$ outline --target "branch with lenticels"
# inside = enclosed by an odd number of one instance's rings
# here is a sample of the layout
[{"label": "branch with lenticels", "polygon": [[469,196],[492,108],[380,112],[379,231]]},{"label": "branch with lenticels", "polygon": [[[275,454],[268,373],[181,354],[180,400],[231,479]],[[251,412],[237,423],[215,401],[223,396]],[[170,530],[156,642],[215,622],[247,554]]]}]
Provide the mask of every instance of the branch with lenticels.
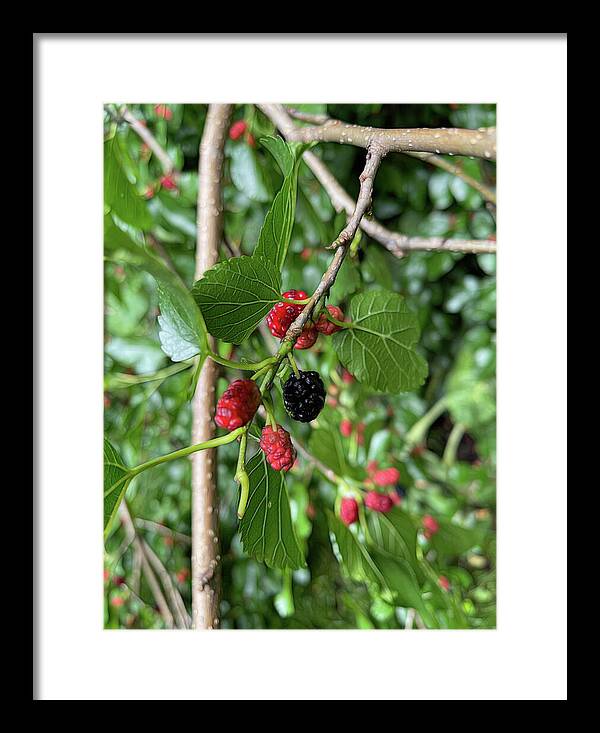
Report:
[{"label": "branch with lenticels", "polygon": [[387,129],[346,123],[339,120],[328,118],[322,115],[314,116],[299,113],[292,109],[293,116],[304,121],[313,121],[317,123],[307,127],[296,127],[290,139],[301,142],[333,142],[367,148],[376,143],[387,152],[418,152],[479,157],[491,160],[496,160],[496,128],[481,128],[474,130],[455,128],[443,128]]},{"label": "branch with lenticels", "polygon": [[143,122],[134,116],[125,105],[122,110],[122,117],[131,127],[154,154],[160,162],[165,174],[171,174],[175,167],[172,160]]},{"label": "branch with lenticels", "polygon": [[[414,237],[391,231],[375,219],[363,217],[360,222],[360,228],[370,237],[381,244],[396,257],[401,257],[407,252],[440,250],[473,254],[496,253],[496,240],[472,240],[436,237],[432,238]],[[303,154],[303,160],[326,191],[336,211],[344,211],[349,217],[354,213],[355,203],[322,160],[309,150]],[[281,104],[264,104],[259,106],[262,111],[275,125],[286,139],[293,140],[296,128],[288,111]],[[300,119],[310,121],[329,118],[321,116],[308,115],[304,113],[293,113]]]}]

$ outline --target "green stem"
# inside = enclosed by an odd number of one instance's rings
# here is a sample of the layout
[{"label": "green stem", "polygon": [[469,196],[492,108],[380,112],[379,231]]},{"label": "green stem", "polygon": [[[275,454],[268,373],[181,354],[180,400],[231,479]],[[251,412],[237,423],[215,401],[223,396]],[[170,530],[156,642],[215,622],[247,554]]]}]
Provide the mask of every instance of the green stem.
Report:
[{"label": "green stem", "polygon": [[244,427],[241,435],[238,458],[235,476],[235,480],[240,483],[240,497],[237,512],[237,517],[241,520],[245,512],[249,494],[249,477],[245,468],[245,462],[247,442],[247,427]]},{"label": "green stem", "polygon": [[129,374],[125,373],[111,374],[107,374],[105,378],[105,388],[117,388],[121,385],[126,386],[145,383],[153,381],[163,380],[170,376],[190,368],[195,364],[192,360],[175,364],[158,371],[152,374],[142,375]]},{"label": "green stem", "polygon": [[267,365],[256,372],[251,378],[251,380],[256,381],[271,370],[272,366],[271,365]]},{"label": "green stem", "polygon": [[309,298],[301,300],[296,300],[284,298],[281,298],[282,302],[297,305],[305,305],[309,302]]},{"label": "green stem", "polygon": [[275,419],[273,406],[271,402],[270,398],[265,395],[263,397],[263,405],[265,409],[267,416],[267,422],[275,432],[277,429],[277,424]]},{"label": "green stem", "polygon": [[129,470],[129,474],[133,476],[137,475],[146,470],[154,467],[163,463],[185,457],[197,451],[214,448],[233,442],[245,429],[244,426],[224,435],[198,444],[192,445],[174,452],[152,459]]},{"label": "green stem", "polygon": [[325,310],[326,315],[328,320],[341,328],[350,329],[354,328],[354,323],[351,322],[341,321],[333,317],[329,312],[330,311]]},{"label": "green stem", "polygon": [[253,371],[258,371],[275,362],[275,357],[272,356],[267,358],[260,362],[254,363],[238,362],[227,359],[211,351],[208,355],[213,361],[222,365],[233,369]]},{"label": "green stem", "polygon": [[432,424],[446,409],[446,399],[444,396],[434,404],[413,426],[406,435],[405,443],[408,450],[414,445],[422,442]]},{"label": "green stem", "polygon": [[449,436],[444,450],[443,459],[444,464],[449,467],[455,463],[457,451],[461,440],[465,432],[466,428],[462,423],[455,423]]},{"label": "green stem", "polygon": [[287,357],[297,379],[298,377],[299,379],[299,371],[295,360],[294,357],[291,352],[288,352]]}]

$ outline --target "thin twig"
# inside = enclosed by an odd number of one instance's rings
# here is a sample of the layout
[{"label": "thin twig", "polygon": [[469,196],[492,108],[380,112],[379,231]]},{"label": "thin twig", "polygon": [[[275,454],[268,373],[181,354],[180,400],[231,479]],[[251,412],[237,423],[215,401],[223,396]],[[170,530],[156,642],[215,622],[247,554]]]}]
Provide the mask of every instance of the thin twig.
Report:
[{"label": "thin twig", "polygon": [[289,328],[284,338],[286,342],[295,342],[320,301],[333,285],[352,241],[363,217],[370,205],[374,179],[382,159],[382,154],[376,143],[372,148],[367,150],[365,166],[360,176],[360,185],[359,194],[354,209],[346,226],[330,246],[337,248],[330,264],[304,308]]},{"label": "thin twig", "polygon": [[170,574],[160,559],[145,540],[142,540],[142,547],[147,558],[157,575],[170,602],[170,605],[173,610],[177,628],[189,628],[191,625],[191,619],[188,614],[183,600]]},{"label": "thin twig", "polygon": [[294,444],[300,453],[317,468],[317,470],[325,476],[331,483],[338,484],[341,478],[337,476],[333,470],[329,468],[306,449],[298,440],[294,438]]},{"label": "thin twig", "polygon": [[445,159],[435,154],[405,151],[405,155],[417,158],[448,172],[464,181],[464,182],[475,190],[488,202],[496,205],[496,192],[481,182],[466,173],[459,164],[452,164]]},{"label": "thin twig", "polygon": [[137,516],[134,522],[136,527],[143,528],[155,532],[164,536],[172,537],[173,539],[188,545],[191,544],[191,538],[187,535],[171,529],[159,523],[138,517]]},{"label": "thin twig", "polygon": [[[496,253],[496,242],[492,240],[474,240],[412,237],[391,231],[374,219],[362,217],[360,228],[370,237],[381,244],[395,256],[402,257],[405,251],[434,250],[440,248],[447,251],[470,253]],[[310,151],[306,151],[303,155],[304,161],[328,194],[337,213],[343,211],[350,216],[354,210],[354,201],[337,180],[323,161]],[[259,106],[265,115],[273,122],[286,139],[291,139],[295,128],[293,121],[281,105],[267,104]]]},{"label": "thin twig", "polygon": [[122,117],[131,127],[156,156],[160,163],[165,174],[170,174],[174,169],[174,164],[167,152],[162,147],[147,127],[137,118],[133,115],[129,109],[125,106],[122,110]]},{"label": "thin twig", "polygon": [[163,594],[160,586],[146,555],[141,538],[137,534],[129,510],[124,499],[119,506],[119,515],[126,533],[130,537],[135,549],[141,553],[142,570],[154,599],[167,628],[172,629],[174,626],[174,618]]}]

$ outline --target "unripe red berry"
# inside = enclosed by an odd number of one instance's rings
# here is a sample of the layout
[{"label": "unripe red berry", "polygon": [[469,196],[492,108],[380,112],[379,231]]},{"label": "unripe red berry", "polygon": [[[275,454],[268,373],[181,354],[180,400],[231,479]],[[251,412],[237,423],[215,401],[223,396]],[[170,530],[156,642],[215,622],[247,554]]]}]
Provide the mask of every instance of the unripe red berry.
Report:
[{"label": "unripe red berry", "polygon": [[345,497],[341,499],[340,510],[340,517],[342,521],[346,526],[350,526],[358,520],[359,509],[357,501],[353,498],[349,497]]},{"label": "unripe red berry", "polygon": [[273,430],[271,426],[267,425],[262,430],[260,442],[260,446],[264,453],[270,466],[277,471],[289,471],[292,467],[296,459],[296,452],[293,446],[289,433],[277,424],[277,430]]},{"label": "unripe red berry", "polygon": [[305,326],[302,332],[294,344],[294,348],[300,350],[311,348],[316,342],[318,337],[318,333],[316,329],[312,326]]},{"label": "unripe red berry", "polygon": [[400,473],[397,468],[389,467],[391,468],[382,469],[375,472],[372,477],[375,484],[382,487],[391,486],[398,482],[400,478]]},{"label": "unripe red berry", "polygon": [[346,370],[344,368],[342,375],[342,379],[344,383],[349,384],[353,383],[354,381],[354,376]]},{"label": "unripe red berry", "polygon": [[378,461],[374,460],[372,460],[368,462],[367,467],[367,472],[371,477],[378,469],[379,465]]},{"label": "unripe red berry", "polygon": [[[301,313],[305,306],[282,302],[275,305],[268,313],[266,319],[267,324],[273,336],[277,338],[284,338],[290,326],[300,313]],[[305,300],[308,296],[303,290],[291,290],[283,293],[282,297],[292,300]]]},{"label": "unripe red berry", "polygon": [[394,505],[390,497],[386,494],[382,494],[376,491],[369,491],[365,498],[365,505],[374,511],[384,513],[388,512],[392,509]]},{"label": "unripe red berry", "polygon": [[168,121],[172,119],[173,113],[169,106],[163,104],[155,105],[154,110],[157,117],[162,118]]},{"label": "unripe red berry", "polygon": [[148,186],[147,186],[144,192],[144,197],[148,200],[152,199],[153,198],[155,194],[154,187],[150,185]]},{"label": "unripe red berry", "polygon": [[402,500],[401,496],[394,490],[389,492],[388,496],[389,496],[393,504],[397,506],[401,504]]},{"label": "unripe red berry", "polygon": [[178,582],[180,583],[184,583],[188,578],[190,573],[188,568],[183,568],[178,571],[177,570],[176,577]]},{"label": "unripe red berry", "polygon": [[422,523],[425,528],[431,530],[429,531],[435,532],[439,530],[439,525],[437,521],[433,516],[429,515],[425,515],[422,520]]},{"label": "unripe red berry", "polygon": [[243,120],[238,120],[232,124],[229,130],[229,136],[231,140],[237,140],[243,135],[247,128],[247,123]]},{"label": "unripe red berry", "polygon": [[441,575],[438,579],[438,583],[442,590],[447,591],[450,589],[450,582],[446,576]]},{"label": "unripe red berry", "polygon": [[[341,327],[329,321],[325,313],[321,313],[318,318],[315,325],[316,328],[319,332],[329,336],[342,329]],[[339,307],[332,305],[328,305],[327,309],[331,316],[340,321],[344,321],[344,315],[342,311]]]},{"label": "unripe red berry", "polygon": [[439,524],[435,518],[430,515],[425,515],[422,520],[422,524],[424,528],[424,536],[429,540],[434,534],[438,532],[439,528]]},{"label": "unripe red berry", "polygon": [[305,247],[300,254],[301,259],[305,261],[309,260],[311,256],[313,251],[311,248]]},{"label": "unripe red berry", "polygon": [[172,174],[166,174],[160,178],[160,183],[165,189],[173,191],[177,190],[177,184],[175,176]]},{"label": "unripe red berry", "polygon": [[340,430],[341,434],[345,437],[350,437],[352,432],[353,428],[351,421],[347,419],[343,419],[340,424]]},{"label": "unripe red berry", "polygon": [[110,603],[113,607],[117,608],[123,606],[125,602],[124,598],[120,596],[115,596],[111,598]]},{"label": "unripe red berry", "polygon": [[247,133],[246,137],[246,141],[249,146],[251,147],[255,147],[256,146],[256,142],[254,137],[251,133]]},{"label": "unripe red berry", "polygon": [[252,420],[261,401],[260,391],[255,381],[238,379],[231,383],[218,401],[216,410],[215,421],[219,426],[230,431],[247,424]]}]

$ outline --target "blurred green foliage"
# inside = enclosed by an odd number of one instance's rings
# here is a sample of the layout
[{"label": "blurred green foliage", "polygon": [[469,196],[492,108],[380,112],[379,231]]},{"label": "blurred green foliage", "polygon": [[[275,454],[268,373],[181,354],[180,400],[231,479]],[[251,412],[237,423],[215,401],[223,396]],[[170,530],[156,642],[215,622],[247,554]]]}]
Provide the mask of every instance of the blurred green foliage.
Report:
[{"label": "blurred green foliage", "polygon": [[[297,356],[303,370],[318,369],[329,388],[328,404],[317,422],[322,434],[340,445],[347,474],[363,480],[369,461],[401,470],[401,507],[416,517],[434,515],[441,529],[429,542],[419,531],[418,549],[433,574],[426,605],[438,627],[495,628],[495,255],[414,252],[399,260],[363,234],[358,255],[344,265],[329,300],[346,308],[351,293],[384,287],[402,294],[418,316],[422,331],[419,349],[429,366],[429,377],[420,392],[384,396],[345,378],[330,338],[320,338],[316,347]],[[221,628],[403,628],[419,622],[411,612],[350,578],[333,551],[327,514],[336,505],[337,489],[302,452],[287,481],[296,533],[307,554],[307,567],[293,572],[271,569],[244,555],[237,530],[236,445],[226,445],[218,453],[222,566]],[[161,349],[158,337],[158,288],[147,272],[106,259],[105,271],[105,431],[129,466],[189,445],[192,427],[188,391],[193,374],[192,362],[173,365]],[[172,104],[170,120],[156,113],[155,105],[131,105],[174,161],[178,172],[176,191],[160,186],[161,166],[128,124],[118,123],[118,106],[106,105],[105,129],[117,129],[115,138],[129,179],[146,198],[137,214],[152,221],[149,240],[162,260],[177,271],[188,287],[193,284],[198,152],[207,106]],[[484,238],[495,234],[494,216],[478,194],[457,178],[410,157],[391,155],[384,160],[375,183],[373,213],[386,227],[409,235]],[[236,251],[251,255],[269,205],[282,182],[281,170],[257,140],[275,131],[269,121],[251,105],[236,106],[233,119],[245,119],[253,139],[227,140],[224,191],[225,210],[223,260]],[[139,530],[171,574],[190,610],[190,463],[182,460],[162,465],[134,480],[126,496]],[[312,292],[332,256],[324,250],[345,223],[304,163],[300,164],[297,209],[290,248],[283,272],[283,289],[300,288]],[[164,625],[123,527],[117,521],[107,537],[105,560],[105,623],[107,628],[160,628]],[[496,124],[493,105],[368,105],[297,105],[354,123],[387,127],[486,126]],[[314,148],[351,195],[356,194],[365,152],[354,147],[327,144]],[[241,347],[219,344],[223,356],[259,361],[274,352],[275,340],[266,341],[258,330]],[[294,424],[293,438],[330,466],[332,451],[304,425]],[[460,162],[471,176],[493,186],[496,166],[487,161],[465,159]],[[342,418],[354,426],[349,438],[339,434]],[[217,392],[222,392],[233,374],[223,369]],[[289,422],[279,401],[275,406],[277,420],[285,425]],[[449,589],[443,592],[434,582],[439,575],[449,579]],[[437,603],[442,592],[452,601]]]}]

